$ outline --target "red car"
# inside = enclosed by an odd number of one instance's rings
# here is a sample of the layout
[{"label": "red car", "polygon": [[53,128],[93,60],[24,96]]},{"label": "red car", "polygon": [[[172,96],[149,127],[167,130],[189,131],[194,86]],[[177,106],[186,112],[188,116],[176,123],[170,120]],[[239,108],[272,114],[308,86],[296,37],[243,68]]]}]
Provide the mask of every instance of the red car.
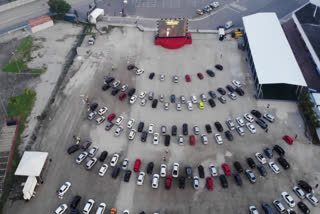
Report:
[{"label": "red car", "polygon": [[166,189],[171,189],[172,180],[172,176],[170,175],[168,175],[166,179]]},{"label": "red car", "polygon": [[190,145],[193,145],[191,146],[195,145],[195,136],[194,135],[190,135],[189,139],[190,143]]},{"label": "red car", "polygon": [[140,170],[141,160],[140,159],[136,159],[134,166],[134,170],[135,172],[139,172]]},{"label": "red car", "polygon": [[120,101],[122,101],[126,98],[127,94],[123,92],[124,93],[121,93],[119,97]]},{"label": "red car", "polygon": [[226,176],[230,176],[231,175],[231,171],[229,166],[227,165],[229,164],[224,163],[223,162],[222,167]]},{"label": "red car", "polygon": [[284,137],[283,135],[283,140],[289,144],[290,145],[294,144],[293,143],[293,140],[290,136],[286,135]]},{"label": "red car", "polygon": [[197,73],[198,78],[201,80],[204,78],[203,74],[199,72],[200,73]]},{"label": "red car", "polygon": [[213,181],[211,177],[207,177],[206,180],[206,185],[208,190],[213,190],[214,188]]},{"label": "red car", "polygon": [[110,122],[117,116],[115,115],[117,114],[113,113],[109,115],[107,119],[108,119],[109,123]]},{"label": "red car", "polygon": [[185,76],[186,82],[191,82],[191,78],[190,75],[187,75]]}]

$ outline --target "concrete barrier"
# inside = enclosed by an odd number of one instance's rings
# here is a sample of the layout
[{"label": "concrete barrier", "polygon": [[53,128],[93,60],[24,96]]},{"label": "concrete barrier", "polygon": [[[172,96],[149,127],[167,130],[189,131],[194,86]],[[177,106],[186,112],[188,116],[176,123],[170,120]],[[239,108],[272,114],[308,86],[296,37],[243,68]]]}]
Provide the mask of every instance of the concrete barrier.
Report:
[{"label": "concrete barrier", "polygon": [[38,1],[40,0],[17,0],[3,5],[1,6],[0,7],[0,13],[14,8],[22,6],[26,4],[28,4],[32,2]]}]

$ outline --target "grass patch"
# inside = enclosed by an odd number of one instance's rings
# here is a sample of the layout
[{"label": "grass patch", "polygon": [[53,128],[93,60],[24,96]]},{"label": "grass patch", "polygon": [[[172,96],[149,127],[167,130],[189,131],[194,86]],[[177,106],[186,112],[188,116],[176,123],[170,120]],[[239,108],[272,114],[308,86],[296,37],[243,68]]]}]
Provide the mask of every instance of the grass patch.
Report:
[{"label": "grass patch", "polygon": [[33,74],[41,74],[46,72],[46,69],[37,69],[29,71]]},{"label": "grass patch", "polygon": [[20,124],[19,130],[16,142],[15,149],[12,159],[11,165],[11,169],[7,175],[4,185],[3,194],[1,199],[0,208],[0,213],[4,213],[3,212],[2,210],[5,203],[8,198],[10,191],[17,178],[13,175],[17,167],[20,160],[20,156],[17,148],[19,147],[21,140],[21,134],[22,134],[24,130],[25,124],[27,118],[30,114],[32,110],[36,97],[36,93],[32,90],[28,89],[24,89],[21,95],[17,96],[10,97],[9,100],[8,113],[8,117],[16,117],[20,116],[21,119]]}]

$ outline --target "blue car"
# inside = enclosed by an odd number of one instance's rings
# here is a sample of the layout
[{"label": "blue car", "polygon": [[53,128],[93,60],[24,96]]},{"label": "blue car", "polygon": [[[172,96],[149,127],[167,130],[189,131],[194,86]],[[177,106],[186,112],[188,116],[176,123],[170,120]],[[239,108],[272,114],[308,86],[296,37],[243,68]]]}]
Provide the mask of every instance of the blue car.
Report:
[{"label": "blue car", "polygon": [[171,103],[175,103],[175,98],[176,100],[175,96],[176,95],[171,95]]},{"label": "blue car", "polygon": [[267,171],[263,165],[258,165],[257,167],[259,171],[262,176],[266,176],[267,175]]},{"label": "blue car", "polygon": [[211,90],[211,91],[208,92],[208,93],[212,98],[216,98],[216,93],[215,92]]},{"label": "blue car", "polygon": [[261,205],[266,214],[273,214],[274,213],[272,207],[268,204],[264,202],[261,204]]}]

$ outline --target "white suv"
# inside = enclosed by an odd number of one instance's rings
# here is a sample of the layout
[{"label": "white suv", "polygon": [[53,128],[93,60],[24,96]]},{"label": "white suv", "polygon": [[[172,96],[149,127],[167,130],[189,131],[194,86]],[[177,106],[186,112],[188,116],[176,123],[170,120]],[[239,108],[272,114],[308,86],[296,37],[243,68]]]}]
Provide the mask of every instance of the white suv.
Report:
[{"label": "white suv", "polygon": [[103,214],[105,210],[106,206],[106,204],[104,203],[100,203],[98,208],[96,212],[96,214]]},{"label": "white suv", "polygon": [[157,189],[158,187],[159,179],[159,175],[158,174],[154,174],[152,180],[152,188]]},{"label": "white suv", "polygon": [[161,177],[165,177],[166,175],[166,166],[167,168],[166,164],[161,164],[160,173]]},{"label": "white suv", "polygon": [[85,205],[83,209],[83,214],[89,214],[94,204],[95,203],[93,199],[89,199]]},{"label": "white suv", "polygon": [[179,175],[179,163],[175,163],[173,164],[172,177],[177,178]]},{"label": "white suv", "polygon": [[110,165],[110,166],[114,166],[113,167],[117,164],[119,158],[119,154],[114,154],[111,160]]}]

